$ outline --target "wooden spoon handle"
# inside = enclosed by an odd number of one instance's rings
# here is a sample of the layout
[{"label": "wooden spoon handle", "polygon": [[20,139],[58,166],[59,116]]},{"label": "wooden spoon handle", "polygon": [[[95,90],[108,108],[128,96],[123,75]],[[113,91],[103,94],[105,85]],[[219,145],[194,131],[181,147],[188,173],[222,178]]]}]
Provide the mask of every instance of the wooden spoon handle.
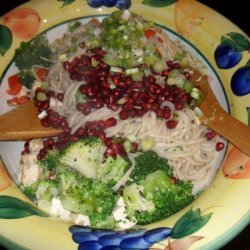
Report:
[{"label": "wooden spoon handle", "polygon": [[250,157],[250,127],[248,127],[244,124],[238,120],[231,116],[226,112],[219,106],[216,107],[216,113],[215,111],[214,116],[209,118],[201,117],[201,122],[215,131],[227,139],[234,145],[238,148],[248,156]]},{"label": "wooden spoon handle", "polygon": [[48,127],[43,127],[40,121],[37,116],[38,116],[38,111],[33,102],[31,101],[26,104],[10,111],[0,116],[0,141],[9,140],[23,140],[35,138],[46,137],[54,136],[60,134],[61,130]]}]

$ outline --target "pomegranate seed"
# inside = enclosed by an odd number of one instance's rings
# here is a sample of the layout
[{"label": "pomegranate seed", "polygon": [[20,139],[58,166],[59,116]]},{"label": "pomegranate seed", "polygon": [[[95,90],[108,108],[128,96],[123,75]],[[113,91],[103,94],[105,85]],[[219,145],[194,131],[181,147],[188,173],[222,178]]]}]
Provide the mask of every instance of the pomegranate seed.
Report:
[{"label": "pomegranate seed", "polygon": [[217,142],[216,145],[216,151],[222,151],[220,150],[224,149],[225,145],[223,142]]},{"label": "pomegranate seed", "polygon": [[144,109],[137,109],[136,112],[136,116],[141,117],[145,114],[146,111],[142,110]]},{"label": "pomegranate seed", "polygon": [[77,141],[78,139],[79,138],[75,135],[71,135],[70,137],[70,141],[73,142]]},{"label": "pomegranate seed", "polygon": [[104,142],[105,142],[106,136],[104,132],[102,131],[98,131],[96,135]]},{"label": "pomegranate seed", "polygon": [[120,106],[116,103],[109,103],[107,106],[108,108],[114,111],[117,111],[119,107]]},{"label": "pomegranate seed", "polygon": [[110,147],[113,143],[112,142],[112,138],[108,137],[110,138],[106,138],[104,142],[107,147]]},{"label": "pomegranate seed", "polygon": [[83,137],[86,133],[86,132],[83,127],[82,127],[78,129],[75,134],[79,137]]},{"label": "pomegranate seed", "polygon": [[172,129],[176,127],[178,123],[177,120],[168,120],[166,123],[167,128]]},{"label": "pomegranate seed", "polygon": [[51,124],[48,118],[49,117],[44,117],[46,118],[41,119],[41,124],[45,127],[49,127]]},{"label": "pomegranate seed", "polygon": [[173,63],[172,68],[175,69],[180,69],[181,67],[182,66],[178,63]]},{"label": "pomegranate seed", "polygon": [[173,66],[173,61],[171,60],[170,60],[166,62],[167,65],[171,70]]},{"label": "pomegranate seed", "polygon": [[71,131],[69,127],[64,127],[63,130],[64,134],[68,134],[69,135]]},{"label": "pomegranate seed", "polygon": [[207,140],[211,140],[212,139],[216,136],[216,132],[212,131],[210,131],[205,134],[205,135],[207,139]]},{"label": "pomegranate seed", "polygon": [[186,71],[182,74],[186,77],[185,78],[189,80],[191,75],[189,72]]},{"label": "pomegranate seed", "polygon": [[58,100],[62,101],[64,97],[64,93],[58,93],[56,96]]},{"label": "pomegranate seed", "polygon": [[178,110],[182,110],[184,108],[184,104],[179,102],[174,104],[175,105],[175,109]]},{"label": "pomegranate seed", "polygon": [[115,126],[116,126],[117,122],[117,120],[115,118],[111,117],[112,118],[107,118],[109,119],[105,120],[105,128],[109,128]]},{"label": "pomegranate seed", "polygon": [[128,119],[129,115],[127,111],[123,109],[123,111],[122,109],[119,113],[119,116],[121,120],[125,120]]},{"label": "pomegranate seed", "polygon": [[54,145],[55,144],[55,140],[52,138],[48,138],[50,139],[47,139],[44,141],[43,142],[44,147],[47,148],[48,148]]},{"label": "pomegranate seed", "polygon": [[164,77],[165,75],[165,77],[168,76],[169,72],[169,71],[170,70],[166,69],[164,70],[159,74]]},{"label": "pomegranate seed", "polygon": [[162,116],[160,116],[166,120],[168,120],[171,116],[171,112],[167,111],[163,111],[162,114]]},{"label": "pomegranate seed", "polygon": [[66,61],[64,62],[63,63],[63,67],[65,71],[69,71],[70,66],[70,62]]},{"label": "pomegranate seed", "polygon": [[117,156],[116,155],[115,150],[112,148],[107,148],[105,152],[105,156],[106,158],[110,156],[113,157]]},{"label": "pomegranate seed", "polygon": [[78,111],[83,111],[84,107],[84,104],[82,103],[77,103],[76,108]]},{"label": "pomegranate seed", "polygon": [[132,143],[132,151],[135,152],[137,151],[139,147],[138,143]]},{"label": "pomegranate seed", "polygon": [[83,114],[86,115],[90,114],[91,112],[91,108],[89,107],[84,107],[82,111]]},{"label": "pomegranate seed", "polygon": [[87,91],[87,85],[86,84],[82,84],[79,89],[81,93],[81,94],[85,95]]}]

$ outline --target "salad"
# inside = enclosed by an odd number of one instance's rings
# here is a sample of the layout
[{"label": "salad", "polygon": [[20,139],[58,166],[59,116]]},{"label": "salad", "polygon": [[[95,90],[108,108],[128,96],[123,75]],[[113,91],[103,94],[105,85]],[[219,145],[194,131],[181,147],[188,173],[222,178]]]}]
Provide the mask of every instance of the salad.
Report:
[{"label": "salad", "polygon": [[30,99],[34,100],[39,112],[39,117],[43,126],[51,126],[64,130],[57,138],[35,139],[25,142],[21,158],[19,174],[19,183],[21,190],[43,210],[52,215],[78,224],[100,228],[129,228],[162,220],[190,204],[200,192],[210,184],[215,172],[213,168],[216,153],[224,147],[215,132],[200,124],[198,117],[200,111],[197,107],[203,100],[202,93],[193,80],[193,69],[200,72],[201,79],[205,69],[201,61],[196,58],[178,41],[171,40],[159,26],[131,12],[125,10],[115,12],[101,21],[94,19],[85,24],[78,21],[70,23],[68,30],[63,36],[50,43],[44,33],[29,42],[22,42],[15,55],[15,62],[20,72],[9,78],[9,87],[8,94],[15,96],[7,102],[11,105],[22,105]]}]

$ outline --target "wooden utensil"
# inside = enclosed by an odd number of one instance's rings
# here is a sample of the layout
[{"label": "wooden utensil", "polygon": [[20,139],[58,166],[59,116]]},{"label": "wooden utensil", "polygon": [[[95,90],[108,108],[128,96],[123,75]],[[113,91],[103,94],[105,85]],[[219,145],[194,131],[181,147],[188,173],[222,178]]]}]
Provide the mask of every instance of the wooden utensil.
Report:
[{"label": "wooden utensil", "polygon": [[60,129],[56,129],[49,127],[43,127],[38,116],[38,110],[35,106],[33,101],[30,101],[24,105],[10,111],[0,116],[0,141],[13,140],[23,140],[35,138],[38,138],[54,136],[60,133],[61,131]]},{"label": "wooden utensil", "polygon": [[202,103],[199,107],[203,114],[201,115],[200,119],[201,123],[212,129],[223,137],[228,140],[243,152],[250,157],[250,128],[224,111],[217,100],[210,86],[206,76],[202,76],[199,72],[194,69],[191,69],[192,74],[191,75],[191,79],[195,85],[200,87],[205,100]]}]

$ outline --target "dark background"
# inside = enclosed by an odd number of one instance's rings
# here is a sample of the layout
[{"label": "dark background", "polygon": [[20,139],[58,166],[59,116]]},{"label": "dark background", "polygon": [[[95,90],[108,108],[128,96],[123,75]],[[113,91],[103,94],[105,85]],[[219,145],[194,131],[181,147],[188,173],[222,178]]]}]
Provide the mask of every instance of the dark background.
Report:
[{"label": "dark background", "polygon": [[[219,0],[198,0],[201,2],[215,10],[225,16],[239,27],[246,33],[250,36],[250,19],[249,2],[246,0],[227,1]],[[220,250],[250,250],[250,225],[244,229],[238,236],[222,248]],[[0,0],[0,16],[1,16],[8,11],[17,6],[25,2],[25,0]],[[0,250],[4,250],[4,248],[0,246]]]}]

